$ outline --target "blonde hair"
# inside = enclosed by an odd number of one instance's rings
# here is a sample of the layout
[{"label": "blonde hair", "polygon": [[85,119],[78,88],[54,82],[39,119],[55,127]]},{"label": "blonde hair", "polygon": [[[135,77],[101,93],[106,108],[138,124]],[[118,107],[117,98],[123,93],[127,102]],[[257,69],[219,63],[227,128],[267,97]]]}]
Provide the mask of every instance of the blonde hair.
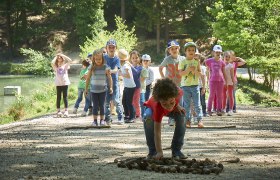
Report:
[{"label": "blonde hair", "polygon": [[105,60],[103,54],[103,49],[97,49],[93,51],[92,56],[92,64],[91,71],[95,70],[94,69],[95,63],[95,56],[100,54],[102,58],[102,65],[106,64],[105,63]]}]

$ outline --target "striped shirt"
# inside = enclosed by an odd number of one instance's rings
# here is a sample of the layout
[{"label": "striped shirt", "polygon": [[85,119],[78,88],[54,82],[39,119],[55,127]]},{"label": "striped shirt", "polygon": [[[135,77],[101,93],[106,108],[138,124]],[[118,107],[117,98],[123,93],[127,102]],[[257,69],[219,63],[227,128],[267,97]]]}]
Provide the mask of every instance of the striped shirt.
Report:
[{"label": "striped shirt", "polygon": [[107,89],[107,80],[106,71],[110,69],[111,68],[106,65],[101,65],[103,66],[96,66],[92,74],[90,82],[90,91],[94,93],[98,93],[105,92]]}]

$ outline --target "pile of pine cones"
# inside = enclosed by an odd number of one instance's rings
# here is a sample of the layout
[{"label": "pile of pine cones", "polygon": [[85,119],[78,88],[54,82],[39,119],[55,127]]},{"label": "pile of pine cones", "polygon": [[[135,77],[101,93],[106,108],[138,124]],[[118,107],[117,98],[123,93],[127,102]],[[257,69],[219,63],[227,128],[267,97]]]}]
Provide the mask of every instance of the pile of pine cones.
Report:
[{"label": "pile of pine cones", "polygon": [[135,169],[165,173],[184,173],[189,174],[187,173],[198,174],[208,174],[213,173],[218,174],[223,171],[223,164],[217,162],[213,160],[211,162],[211,160],[207,158],[205,160],[201,160],[191,159],[193,160],[183,159],[163,158],[159,160],[151,159],[147,159],[143,157],[138,157],[140,158],[131,158],[123,160],[117,159],[114,160],[118,167],[122,168]]}]

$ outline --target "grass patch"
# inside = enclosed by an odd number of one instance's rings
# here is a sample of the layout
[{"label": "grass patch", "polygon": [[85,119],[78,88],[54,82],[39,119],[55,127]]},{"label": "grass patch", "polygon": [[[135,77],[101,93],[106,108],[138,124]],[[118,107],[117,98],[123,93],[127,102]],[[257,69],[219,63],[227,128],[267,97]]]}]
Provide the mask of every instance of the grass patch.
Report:
[{"label": "grass patch", "polygon": [[[21,120],[23,120],[36,117],[50,113],[56,111],[56,89],[55,85],[52,84],[48,84],[39,90],[34,91],[32,96],[28,97],[21,96],[17,96],[17,99],[15,103],[5,112],[0,114],[0,124],[5,124]],[[69,104],[69,105],[74,104],[75,101],[77,96],[77,87],[75,86],[69,86],[68,98]],[[62,107],[64,106],[62,103]]]},{"label": "grass patch", "polygon": [[280,95],[275,92],[262,84],[258,83],[255,81],[250,81],[247,79],[242,78],[238,78],[238,89],[236,93],[236,96],[237,104],[256,105],[260,106],[259,105],[267,107],[280,107]]}]

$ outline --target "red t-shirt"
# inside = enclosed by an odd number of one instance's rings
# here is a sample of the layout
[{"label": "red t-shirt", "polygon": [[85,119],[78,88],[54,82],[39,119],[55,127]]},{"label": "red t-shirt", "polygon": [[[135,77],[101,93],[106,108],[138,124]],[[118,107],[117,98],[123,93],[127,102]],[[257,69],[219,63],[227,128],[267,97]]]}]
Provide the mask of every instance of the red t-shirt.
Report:
[{"label": "red t-shirt", "polygon": [[165,116],[169,114],[171,112],[176,108],[180,101],[182,96],[183,96],[183,92],[180,88],[179,91],[179,93],[176,99],[175,100],[176,102],[174,108],[173,107],[172,111],[167,110],[163,108],[159,102],[155,101],[153,97],[152,97],[147,101],[144,103],[144,107],[145,106],[152,109],[153,114],[152,119],[157,122],[161,123],[163,116]]}]

